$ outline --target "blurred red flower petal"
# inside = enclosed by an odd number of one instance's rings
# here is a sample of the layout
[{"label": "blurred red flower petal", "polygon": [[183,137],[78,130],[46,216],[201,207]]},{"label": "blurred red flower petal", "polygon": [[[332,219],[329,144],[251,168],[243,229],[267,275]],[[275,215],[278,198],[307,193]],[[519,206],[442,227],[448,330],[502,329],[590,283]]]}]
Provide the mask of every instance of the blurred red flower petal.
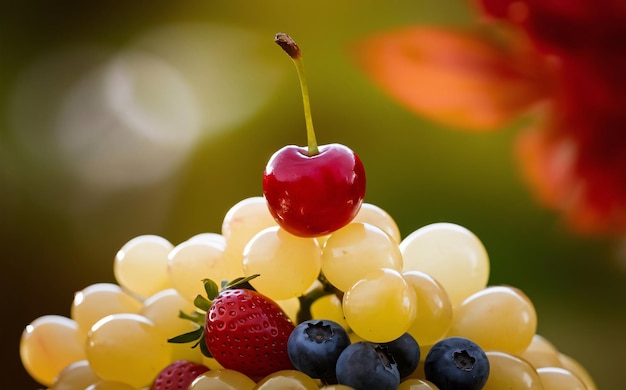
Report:
[{"label": "blurred red flower petal", "polygon": [[463,31],[454,31],[436,28],[411,28],[390,31],[364,39],[354,47],[354,55],[359,65],[381,88],[402,105],[414,112],[442,124],[469,130],[484,131],[497,129],[510,121],[546,95],[548,84],[533,56],[528,56],[517,44],[517,51],[513,51],[501,42],[487,40],[485,36]]},{"label": "blurred red flower petal", "polygon": [[522,174],[534,190],[537,197],[544,205],[562,212],[567,223],[577,231],[584,234],[621,235],[626,229],[626,190],[625,161],[621,161],[621,165],[614,170],[595,164],[584,158],[584,148],[567,134],[554,135],[544,129],[532,129],[521,133],[517,141],[516,150],[520,163]]},{"label": "blurred red flower petal", "polygon": [[563,53],[558,60],[558,71],[554,75],[556,86],[546,126],[539,132],[523,134],[518,145],[519,159],[531,187],[539,198],[551,207],[561,211],[570,226],[581,233],[597,235],[623,235],[626,230],[626,75],[626,50],[605,52],[599,51],[589,56],[589,51],[573,53]]}]

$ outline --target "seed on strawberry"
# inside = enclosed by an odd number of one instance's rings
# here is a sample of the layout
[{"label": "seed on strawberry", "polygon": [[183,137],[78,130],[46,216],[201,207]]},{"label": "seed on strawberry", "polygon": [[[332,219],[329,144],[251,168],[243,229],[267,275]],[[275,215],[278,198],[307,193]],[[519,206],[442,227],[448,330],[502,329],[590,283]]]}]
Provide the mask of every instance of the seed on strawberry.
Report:
[{"label": "seed on strawberry", "polygon": [[151,386],[149,390],[187,390],[195,378],[201,374],[209,370],[209,368],[203,365],[185,360],[179,360],[172,363],[166,367],[160,372]]},{"label": "seed on strawberry", "polygon": [[209,299],[200,296],[196,297],[196,306],[207,314],[195,310],[191,315],[181,313],[181,317],[195,321],[200,327],[195,331],[172,338],[169,342],[182,343],[196,341],[205,355],[211,356],[225,368],[235,370],[257,380],[279,370],[293,369],[287,350],[288,339],[295,326],[278,304],[269,298],[251,289],[243,288],[249,280],[259,275],[253,275],[249,277],[237,279],[223,286],[219,292],[216,284],[208,279],[203,282]]}]

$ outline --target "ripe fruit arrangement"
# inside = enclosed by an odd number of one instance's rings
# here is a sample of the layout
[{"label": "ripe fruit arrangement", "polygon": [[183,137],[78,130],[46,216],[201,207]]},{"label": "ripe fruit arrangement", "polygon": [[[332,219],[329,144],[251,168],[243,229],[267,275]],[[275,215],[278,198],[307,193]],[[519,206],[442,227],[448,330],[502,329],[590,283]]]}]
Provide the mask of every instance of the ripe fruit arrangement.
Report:
[{"label": "ripe fruit arrangement", "polygon": [[488,254],[478,237],[464,227],[450,223],[432,223],[402,238],[394,219],[382,208],[364,202],[365,176],[361,161],[347,146],[316,147],[300,50],[290,37],[278,33],[276,41],[293,58],[299,73],[305,102],[309,148],[285,147],[272,156],[264,173],[264,196],[246,198],[233,206],[225,215],[220,233],[201,233],[175,245],[162,237],[147,234],[130,239],[116,254],[113,266],[117,284],[97,283],[75,293],[70,316],[44,315],[27,325],[21,337],[20,354],[24,367],[36,381],[53,390],[272,389],[382,389],[421,390],[432,389],[597,390],[587,370],[536,332],[537,318],[532,302],[520,289],[504,286],[488,286],[489,268]]}]

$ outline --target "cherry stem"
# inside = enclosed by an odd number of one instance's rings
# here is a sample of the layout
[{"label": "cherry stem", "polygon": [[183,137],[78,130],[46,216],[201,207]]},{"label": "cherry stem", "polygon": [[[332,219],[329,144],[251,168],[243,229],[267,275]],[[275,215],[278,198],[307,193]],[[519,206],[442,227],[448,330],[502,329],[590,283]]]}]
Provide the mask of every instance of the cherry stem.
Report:
[{"label": "cherry stem", "polygon": [[302,93],[306,125],[307,135],[308,155],[311,156],[319,154],[318,144],[317,143],[313,125],[310,105],[308,87],[305,75],[304,67],[304,63],[300,49],[294,40],[288,35],[284,33],[276,33],[274,40],[291,58],[296,68]]}]

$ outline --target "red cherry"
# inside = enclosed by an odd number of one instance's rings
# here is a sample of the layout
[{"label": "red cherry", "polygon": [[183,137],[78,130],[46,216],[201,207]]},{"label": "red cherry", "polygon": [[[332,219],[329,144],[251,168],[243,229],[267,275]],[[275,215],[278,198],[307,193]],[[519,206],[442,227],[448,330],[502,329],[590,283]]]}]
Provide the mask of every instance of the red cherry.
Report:
[{"label": "red cherry", "polygon": [[280,226],[294,235],[309,237],[326,235],[350,223],[362,205],[365,193],[365,171],[360,158],[349,148],[340,144],[317,145],[313,128],[308,97],[308,92],[300,49],[290,36],[280,33],[275,36],[275,41],[290,55],[297,69],[302,91],[307,131],[308,148],[289,145],[277,151],[270,159],[265,170],[263,180],[263,190],[270,211]]},{"label": "red cherry", "polygon": [[328,144],[319,147],[319,153],[309,157],[306,148],[290,145],[283,147],[271,157],[264,172],[263,185],[264,192],[270,211],[280,226],[294,235],[309,237],[328,234],[350,223],[360,209],[365,193],[365,174],[362,162],[352,150],[342,144]]}]

